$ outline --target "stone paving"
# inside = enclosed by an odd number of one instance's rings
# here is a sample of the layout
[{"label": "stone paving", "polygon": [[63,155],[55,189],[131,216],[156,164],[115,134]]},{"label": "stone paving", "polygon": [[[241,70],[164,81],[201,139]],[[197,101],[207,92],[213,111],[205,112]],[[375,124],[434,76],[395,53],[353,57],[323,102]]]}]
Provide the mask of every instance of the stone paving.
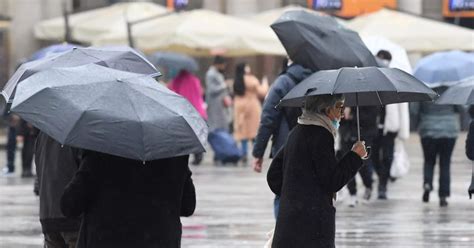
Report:
[{"label": "stone paving", "polygon": [[[336,242],[339,247],[474,247],[474,200],[468,200],[467,189],[470,182],[471,164],[465,157],[464,150],[465,133],[457,140],[451,168],[451,187],[452,195],[448,200],[450,205],[446,208],[440,208],[437,193],[433,192],[429,203],[425,204],[421,203],[422,187],[422,154],[418,136],[413,134],[406,146],[411,162],[411,169],[408,175],[389,185],[389,200],[383,201],[373,199],[367,203],[362,202],[354,208],[348,207],[346,189],[337,205],[337,227]],[[272,202],[274,198],[265,181],[265,173],[259,174],[252,172],[250,167],[215,167],[211,165],[211,152],[206,156],[203,166],[192,167],[197,193],[197,209],[193,217],[183,219],[183,247],[262,247],[267,238],[266,233],[274,227]],[[38,218],[38,200],[32,193],[32,179],[21,179],[18,173],[15,177],[0,177],[0,248],[26,247],[42,247],[42,236]],[[0,165],[5,163],[3,153],[0,157]],[[435,191],[437,188],[437,181],[435,181]]]}]

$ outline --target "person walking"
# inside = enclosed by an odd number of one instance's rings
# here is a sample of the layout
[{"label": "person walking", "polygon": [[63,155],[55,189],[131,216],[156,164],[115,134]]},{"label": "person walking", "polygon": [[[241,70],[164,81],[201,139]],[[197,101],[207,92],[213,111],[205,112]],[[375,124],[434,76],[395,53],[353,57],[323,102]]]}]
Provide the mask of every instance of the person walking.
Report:
[{"label": "person walking", "polygon": [[[269,141],[272,137],[272,142],[270,154],[270,158],[273,158],[286,142],[287,137],[290,131],[297,123],[297,119],[301,112],[300,110],[294,108],[290,109],[286,108],[280,109],[274,108],[286,94],[295,86],[310,75],[311,75],[312,71],[298,64],[289,61],[290,65],[279,75],[270,88],[268,93],[264,101],[260,122],[252,153],[254,158],[253,165],[253,169],[258,173],[262,172],[265,150]],[[275,218],[278,214],[279,204],[278,195],[276,195],[274,202],[274,210]]]},{"label": "person walking", "polygon": [[82,224],[78,239],[77,248],[134,247],[180,247],[182,228],[179,216],[189,216],[193,214],[196,203],[195,190],[188,164],[189,155],[143,162],[87,150],[83,154],[82,164],[72,180],[67,186],[61,199],[61,210],[66,217],[77,217],[82,215]]},{"label": "person walking", "polygon": [[251,72],[251,69],[249,65],[245,63],[241,63],[236,66],[235,76],[233,85],[234,99],[234,136],[236,140],[241,142],[242,152],[243,155],[242,160],[247,165],[248,143],[256,137],[262,109],[260,100],[263,99],[269,89],[268,82],[265,79],[261,85],[259,81]]},{"label": "person walking", "polygon": [[3,174],[7,176],[12,175],[14,174],[15,170],[15,157],[17,146],[17,129],[20,122],[20,117],[14,114],[6,114],[3,116],[6,116],[8,124],[7,131],[8,132],[7,137],[6,152],[7,158],[7,162],[6,166],[3,170]]},{"label": "person walking", "polygon": [[[433,189],[433,184],[434,168],[436,164],[437,157],[439,157],[439,188],[438,193],[441,207],[446,207],[448,204],[447,199],[450,195],[450,169],[451,157],[460,128],[459,117],[459,113],[462,111],[459,106],[449,105],[439,105],[429,102],[423,102],[412,104],[412,111],[418,116],[419,120],[418,130],[421,138],[421,143],[424,156],[424,175],[423,186],[424,192],[422,198],[422,202],[429,202],[429,197],[430,193]],[[446,90],[446,87],[439,87],[432,89],[440,94]]]},{"label": "person walking", "polygon": [[[352,149],[352,145],[358,140],[358,130],[356,117],[354,115],[356,108],[346,108],[345,113],[345,118],[341,122],[341,128],[339,129],[340,139],[340,149],[337,153],[339,159],[341,157]],[[360,120],[360,129],[361,139],[365,141],[365,143],[368,147],[373,145],[377,135],[377,120],[380,110],[380,108],[376,106],[364,106],[359,107],[360,111],[359,122]],[[372,157],[370,157],[363,161],[364,165],[359,171],[365,190],[363,196],[364,201],[369,201],[372,195],[373,176],[372,178],[373,170],[373,162]],[[349,205],[350,207],[354,207],[358,204],[356,180],[355,177],[348,182],[347,187],[350,194]]]},{"label": "person walking", "polygon": [[225,82],[223,73],[225,72],[226,66],[226,60],[220,56],[216,56],[214,60],[213,64],[208,70],[206,74],[206,100],[208,108],[207,111],[208,116],[209,132],[219,129],[229,131],[229,127],[230,121],[228,108],[229,108],[231,104],[231,100],[228,88]]},{"label": "person walking", "polygon": [[333,205],[334,196],[357,172],[363,165],[362,160],[367,154],[363,140],[356,142],[350,151],[343,156],[341,160],[337,161],[334,146],[338,123],[343,116],[344,106],[344,99],[342,95],[323,95],[315,97],[307,97],[303,113],[298,119],[298,124],[290,133],[286,145],[280,150],[271,164],[267,177],[268,184],[271,190],[280,197],[280,210],[278,215],[272,244],[272,248],[287,247],[335,247],[335,209]]},{"label": "person walking", "polygon": [[39,132],[36,142],[35,149],[35,157],[36,169],[40,207],[40,220],[44,237],[44,248],[75,248],[81,221],[79,217],[66,218],[62,213],[60,206],[60,200],[64,189],[71,180],[78,169],[81,161],[81,150],[67,146],[62,145],[43,132]]},{"label": "person walking", "polygon": [[[465,151],[466,155],[469,160],[474,161],[474,110],[474,105],[471,105],[468,110],[471,120],[469,128],[465,146]],[[468,189],[468,193],[471,200],[472,198],[472,194],[474,194],[474,167],[473,165],[471,183]]]},{"label": "person walking", "polygon": [[21,154],[22,160],[22,172],[21,177],[25,178],[29,178],[34,176],[32,172],[32,167],[34,154],[35,142],[38,133],[38,129],[37,129],[32,125],[24,120],[20,120],[19,129],[18,135],[23,137],[23,146]]},{"label": "person walking", "polygon": [[[168,88],[180,95],[186,98],[196,109],[204,120],[207,120],[207,115],[203,98],[203,91],[200,80],[194,75],[190,72],[186,70],[181,70],[175,78],[168,84]],[[194,154],[194,159],[192,162],[193,165],[199,165],[203,158],[203,153]]]}]

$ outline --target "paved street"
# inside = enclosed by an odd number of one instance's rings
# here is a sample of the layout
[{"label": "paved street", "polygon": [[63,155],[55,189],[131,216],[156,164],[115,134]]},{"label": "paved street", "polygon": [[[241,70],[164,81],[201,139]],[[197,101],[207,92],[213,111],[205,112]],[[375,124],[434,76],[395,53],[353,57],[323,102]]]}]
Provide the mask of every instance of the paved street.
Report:
[{"label": "paved street", "polygon": [[[389,185],[389,201],[381,201],[374,199],[368,203],[359,204],[356,208],[347,207],[347,197],[342,196],[342,200],[337,206],[337,232],[336,237],[337,247],[474,247],[474,200],[468,200],[467,190],[471,175],[471,165],[464,156],[465,133],[457,140],[451,168],[451,195],[448,208],[440,208],[436,190],[431,195],[431,202],[427,204],[421,203],[422,187],[422,155],[418,137],[413,134],[407,146],[412,166],[409,175]],[[274,227],[272,204],[273,195],[266,184],[265,173],[257,174],[251,171],[250,167],[215,167],[211,165],[211,155],[207,154],[204,165],[193,167],[193,176],[197,190],[198,205],[194,216],[182,219],[183,225],[183,247],[262,247],[267,238],[266,233]],[[0,248],[21,247],[41,247],[42,237],[38,217],[38,200],[33,194],[32,189],[33,179],[20,179],[18,171],[17,177],[0,177]],[[0,164],[4,166],[4,151],[1,151]],[[434,188],[437,190],[437,175]]]}]

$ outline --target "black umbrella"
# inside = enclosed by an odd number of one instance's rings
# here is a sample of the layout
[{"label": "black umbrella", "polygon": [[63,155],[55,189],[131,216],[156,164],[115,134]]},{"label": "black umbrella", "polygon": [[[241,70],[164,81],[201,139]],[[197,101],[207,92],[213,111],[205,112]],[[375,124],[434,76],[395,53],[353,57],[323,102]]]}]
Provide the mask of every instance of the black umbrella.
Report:
[{"label": "black umbrella", "polygon": [[302,10],[286,11],[277,21],[275,21],[271,26],[279,38],[286,50],[290,58],[295,62],[315,71],[319,70],[336,69],[343,67],[364,66],[378,66],[374,57],[356,32],[343,28],[335,19],[329,16],[321,16],[312,14]]},{"label": "black umbrella", "polygon": [[153,54],[148,57],[151,62],[155,65],[160,68],[165,67],[169,69],[173,69],[177,72],[184,70],[191,72],[194,72],[200,69],[195,59],[189,56],[183,54],[171,52],[158,52]]},{"label": "black umbrella", "polygon": [[7,102],[11,102],[14,96],[14,92],[17,84],[38,72],[57,67],[70,67],[79,66],[87,64],[96,64],[114,69],[142,74],[153,74],[157,76],[160,74],[157,69],[140,54],[132,48],[126,47],[121,47],[99,48],[91,47],[89,48],[75,48],[69,51],[55,55],[52,55],[39,60],[32,61],[24,64],[16,71],[3,88],[1,93]]},{"label": "black umbrella", "polygon": [[55,68],[37,73],[18,85],[17,94],[13,101],[12,110],[24,119],[63,144],[143,161],[203,152],[207,137],[207,125],[192,105],[185,99],[161,85],[153,77],[116,70],[93,64],[83,66],[64,68]]},{"label": "black umbrella", "polygon": [[[279,106],[298,107],[303,107],[306,97],[329,94],[344,94],[345,98],[345,104],[349,106],[357,106],[357,124],[359,128],[359,106],[385,105],[394,103],[424,101],[431,101],[438,95],[422,82],[409,74],[401,70],[393,68],[364,67],[362,68],[343,68],[336,70],[327,70],[316,72],[301,82],[290,91],[281,101]],[[358,135],[360,141],[360,129]]]}]

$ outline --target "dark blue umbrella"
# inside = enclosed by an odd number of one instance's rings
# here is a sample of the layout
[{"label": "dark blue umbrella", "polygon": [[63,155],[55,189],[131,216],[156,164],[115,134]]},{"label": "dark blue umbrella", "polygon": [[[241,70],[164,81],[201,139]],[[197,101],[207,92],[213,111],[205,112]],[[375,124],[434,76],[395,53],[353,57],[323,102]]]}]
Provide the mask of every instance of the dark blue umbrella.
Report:
[{"label": "dark blue umbrella", "polygon": [[32,61],[36,60],[41,59],[49,55],[65,52],[71,50],[76,47],[82,47],[77,45],[66,43],[62,43],[60,44],[56,44],[52,45],[42,48],[31,55],[31,56],[28,60],[28,61]]},{"label": "dark blue umbrella", "polygon": [[425,57],[420,60],[416,66],[414,72],[414,76],[428,84],[430,87],[449,86],[454,84],[466,78],[474,76],[474,54],[461,51],[450,51],[448,52],[439,52]]},{"label": "dark blue umbrella", "polygon": [[177,72],[184,70],[191,72],[195,72],[195,71],[199,70],[199,66],[195,59],[189,56],[183,54],[171,52],[158,52],[149,56],[149,60],[155,65],[159,68],[165,67],[168,69],[174,70]]}]

